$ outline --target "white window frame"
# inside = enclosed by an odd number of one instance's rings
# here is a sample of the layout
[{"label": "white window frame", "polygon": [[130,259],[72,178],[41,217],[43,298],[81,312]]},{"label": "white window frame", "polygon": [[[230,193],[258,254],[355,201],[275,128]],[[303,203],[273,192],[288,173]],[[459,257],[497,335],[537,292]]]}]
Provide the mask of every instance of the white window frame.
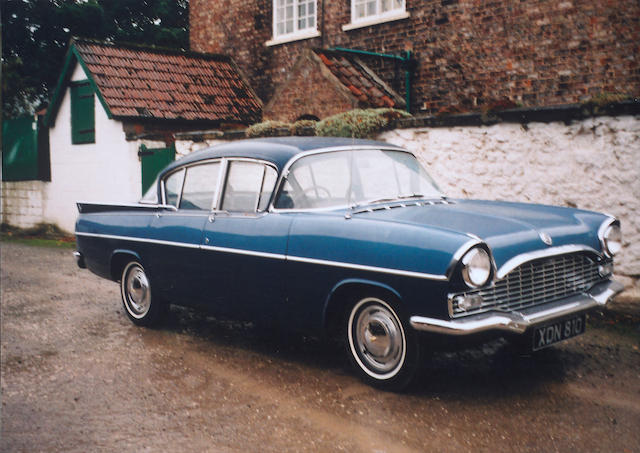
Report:
[{"label": "white window frame", "polygon": [[[315,26],[306,28],[298,31],[298,9],[299,5],[302,0],[293,0],[293,21],[294,29],[292,33],[277,34],[277,23],[276,19],[277,11],[277,4],[278,0],[272,0],[272,39],[265,43],[266,46],[271,46],[288,42],[313,38],[321,35],[318,29],[318,0],[313,0],[315,20]],[[308,1],[304,1],[304,3],[308,3]]]},{"label": "white window frame", "polygon": [[398,20],[410,17],[409,13],[406,9],[407,0],[403,0],[402,6],[385,12],[380,13],[382,0],[376,0],[376,4],[377,14],[363,17],[361,18],[356,18],[356,0],[351,0],[351,23],[342,26],[342,30],[345,31],[374,25]]}]

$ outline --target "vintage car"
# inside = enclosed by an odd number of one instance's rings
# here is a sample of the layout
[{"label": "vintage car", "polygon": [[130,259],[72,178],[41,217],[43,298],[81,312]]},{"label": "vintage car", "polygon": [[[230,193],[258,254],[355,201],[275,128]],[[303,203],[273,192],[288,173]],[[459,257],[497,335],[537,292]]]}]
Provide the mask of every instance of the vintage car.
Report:
[{"label": "vintage car", "polygon": [[430,349],[431,339],[462,335],[479,341],[490,334],[524,337],[534,351],[585,332],[585,313],[604,306],[623,286],[612,280],[613,257],[621,248],[620,222],[611,216],[577,209],[519,203],[450,199],[443,195],[412,153],[384,142],[338,138],[292,137],[238,141],[195,152],[169,165],[159,174],[157,182],[139,203],[114,205],[79,202],[76,228],[78,265],[119,283],[125,312],[136,325],[151,325],[165,312],[168,303],[205,308],[221,316],[244,319],[310,334],[340,335],[352,364],[363,379],[382,388],[399,388],[407,384],[420,364],[421,351]]}]

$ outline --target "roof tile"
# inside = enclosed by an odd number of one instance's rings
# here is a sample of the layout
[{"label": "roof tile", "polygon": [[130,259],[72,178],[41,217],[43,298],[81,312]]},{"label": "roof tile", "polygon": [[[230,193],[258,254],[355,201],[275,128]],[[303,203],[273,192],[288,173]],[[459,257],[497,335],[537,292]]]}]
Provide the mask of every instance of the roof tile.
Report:
[{"label": "roof tile", "polygon": [[261,104],[226,56],[219,56],[191,53],[182,53],[154,49],[117,47],[111,44],[93,41],[77,41],[73,44],[89,70],[105,101],[115,117],[150,117],[168,119],[180,118],[195,120],[254,122],[260,118]]},{"label": "roof tile", "polygon": [[373,107],[387,106],[396,108],[400,107],[401,97],[384,84],[380,82],[380,79],[372,75],[373,71],[367,67],[354,56],[343,52],[323,50],[316,50],[315,52],[323,63],[343,85],[351,91],[356,98],[364,104]]}]

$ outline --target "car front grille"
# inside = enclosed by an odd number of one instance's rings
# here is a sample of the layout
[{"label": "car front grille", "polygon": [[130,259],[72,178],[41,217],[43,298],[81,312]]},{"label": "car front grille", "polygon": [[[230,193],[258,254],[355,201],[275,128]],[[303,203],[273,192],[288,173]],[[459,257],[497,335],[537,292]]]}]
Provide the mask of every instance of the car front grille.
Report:
[{"label": "car front grille", "polygon": [[[584,292],[605,278],[601,277],[598,270],[598,263],[583,253],[576,253],[531,261],[521,265],[509,273],[506,277],[489,287],[454,294],[450,296],[452,316],[456,317],[495,309],[512,311],[550,302]],[[482,297],[482,303],[480,307],[465,311],[458,306],[459,296],[469,296],[478,295]]]}]

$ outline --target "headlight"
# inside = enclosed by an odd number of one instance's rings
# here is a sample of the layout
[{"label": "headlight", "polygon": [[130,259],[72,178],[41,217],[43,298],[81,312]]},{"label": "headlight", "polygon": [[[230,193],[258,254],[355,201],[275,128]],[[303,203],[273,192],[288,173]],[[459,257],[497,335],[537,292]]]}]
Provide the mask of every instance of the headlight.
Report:
[{"label": "headlight", "polygon": [[622,238],[620,226],[616,223],[612,223],[606,228],[602,237],[603,247],[606,254],[613,256],[619,252],[622,247]]},{"label": "headlight", "polygon": [[482,247],[474,247],[464,255],[461,261],[462,263],[462,276],[465,282],[469,287],[474,288],[479,287],[485,284],[489,278],[491,271],[491,261],[487,252]]}]

